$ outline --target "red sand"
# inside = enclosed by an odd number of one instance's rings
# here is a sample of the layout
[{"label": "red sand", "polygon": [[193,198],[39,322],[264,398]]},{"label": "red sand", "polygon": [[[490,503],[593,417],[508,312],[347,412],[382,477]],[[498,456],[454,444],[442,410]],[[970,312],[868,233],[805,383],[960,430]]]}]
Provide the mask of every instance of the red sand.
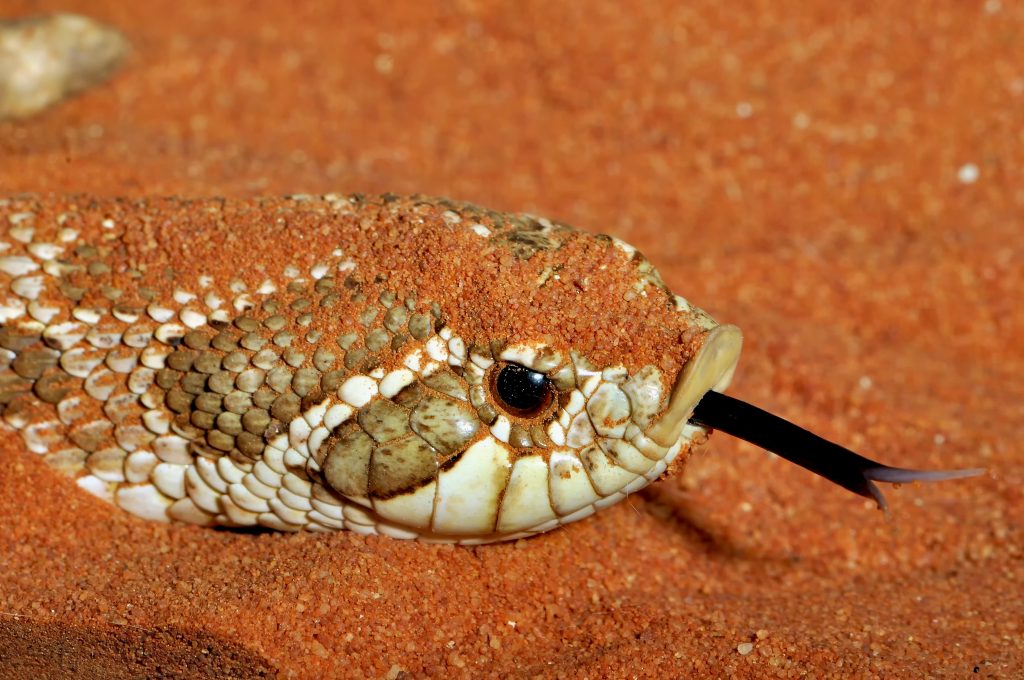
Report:
[{"label": "red sand", "polygon": [[[331,9],[222,5],[186,10],[173,3],[60,3],[121,27],[137,47],[124,72],[110,83],[28,122],[0,124],[0,192],[82,192],[104,195],[247,195],[321,191],[416,192],[450,196],[505,210],[527,210],[623,237],[651,256],[671,288],[745,330],[748,345],[732,392],[889,463],[925,467],[988,466],[986,478],[890,491],[891,520],[852,496],[722,434],[676,478],[575,526],[514,545],[464,549],[341,535],[245,535],[149,524],[121,515],[62,480],[8,437],[0,455],[0,677],[279,675],[283,677],[511,676],[574,677],[672,676],[1014,677],[1024,665],[1022,409],[1024,246],[1021,242],[1024,10],[989,2],[908,3],[871,12],[823,1],[796,12],[769,3],[741,12],[720,3],[561,6],[459,3],[434,11],[415,3]],[[27,15],[58,4],[17,0],[7,6]]]}]

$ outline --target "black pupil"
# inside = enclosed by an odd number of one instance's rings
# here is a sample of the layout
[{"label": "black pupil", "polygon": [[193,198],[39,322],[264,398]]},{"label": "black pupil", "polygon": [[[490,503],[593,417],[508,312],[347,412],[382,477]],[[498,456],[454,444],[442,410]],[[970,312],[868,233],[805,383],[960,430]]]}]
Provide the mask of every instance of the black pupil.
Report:
[{"label": "black pupil", "polygon": [[548,381],[544,374],[537,372],[516,364],[509,364],[502,368],[497,377],[495,385],[498,395],[505,404],[512,409],[519,411],[528,412],[536,411],[545,405],[548,397]]}]

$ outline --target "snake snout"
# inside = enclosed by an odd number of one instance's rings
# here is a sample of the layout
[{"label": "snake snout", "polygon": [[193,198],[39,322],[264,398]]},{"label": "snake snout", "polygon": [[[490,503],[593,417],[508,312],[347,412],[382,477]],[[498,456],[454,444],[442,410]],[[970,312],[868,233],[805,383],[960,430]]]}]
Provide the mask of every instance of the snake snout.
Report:
[{"label": "snake snout", "polygon": [[670,447],[677,441],[694,408],[704,394],[711,390],[721,391],[727,388],[737,366],[742,345],[742,334],[739,328],[733,325],[719,325],[709,331],[700,349],[679,374],[675,384],[667,407],[659,419],[653,423],[645,434],[661,446]]}]

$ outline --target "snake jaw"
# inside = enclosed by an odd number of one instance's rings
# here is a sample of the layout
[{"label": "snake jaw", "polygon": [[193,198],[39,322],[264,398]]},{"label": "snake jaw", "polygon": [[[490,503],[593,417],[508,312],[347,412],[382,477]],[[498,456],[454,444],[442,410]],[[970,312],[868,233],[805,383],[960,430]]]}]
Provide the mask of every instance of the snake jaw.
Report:
[{"label": "snake jaw", "polygon": [[739,328],[733,325],[720,325],[712,328],[707,334],[701,347],[680,373],[673,388],[668,405],[661,417],[650,426],[646,433],[648,437],[663,447],[670,447],[678,440],[683,429],[701,398],[709,391],[722,391],[728,387],[737,366],[742,345],[742,334]]}]

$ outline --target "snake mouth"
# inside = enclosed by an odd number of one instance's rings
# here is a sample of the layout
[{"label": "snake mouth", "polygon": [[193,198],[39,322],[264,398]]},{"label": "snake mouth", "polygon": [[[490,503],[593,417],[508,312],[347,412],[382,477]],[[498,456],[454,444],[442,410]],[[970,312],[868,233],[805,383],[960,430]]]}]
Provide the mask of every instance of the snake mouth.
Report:
[{"label": "snake mouth", "polygon": [[742,345],[742,334],[739,328],[733,325],[719,325],[710,330],[699,350],[680,373],[672,390],[668,405],[659,419],[649,427],[645,434],[659,445],[668,448],[675,444],[698,402],[708,391],[723,391],[728,387],[737,366]]}]

